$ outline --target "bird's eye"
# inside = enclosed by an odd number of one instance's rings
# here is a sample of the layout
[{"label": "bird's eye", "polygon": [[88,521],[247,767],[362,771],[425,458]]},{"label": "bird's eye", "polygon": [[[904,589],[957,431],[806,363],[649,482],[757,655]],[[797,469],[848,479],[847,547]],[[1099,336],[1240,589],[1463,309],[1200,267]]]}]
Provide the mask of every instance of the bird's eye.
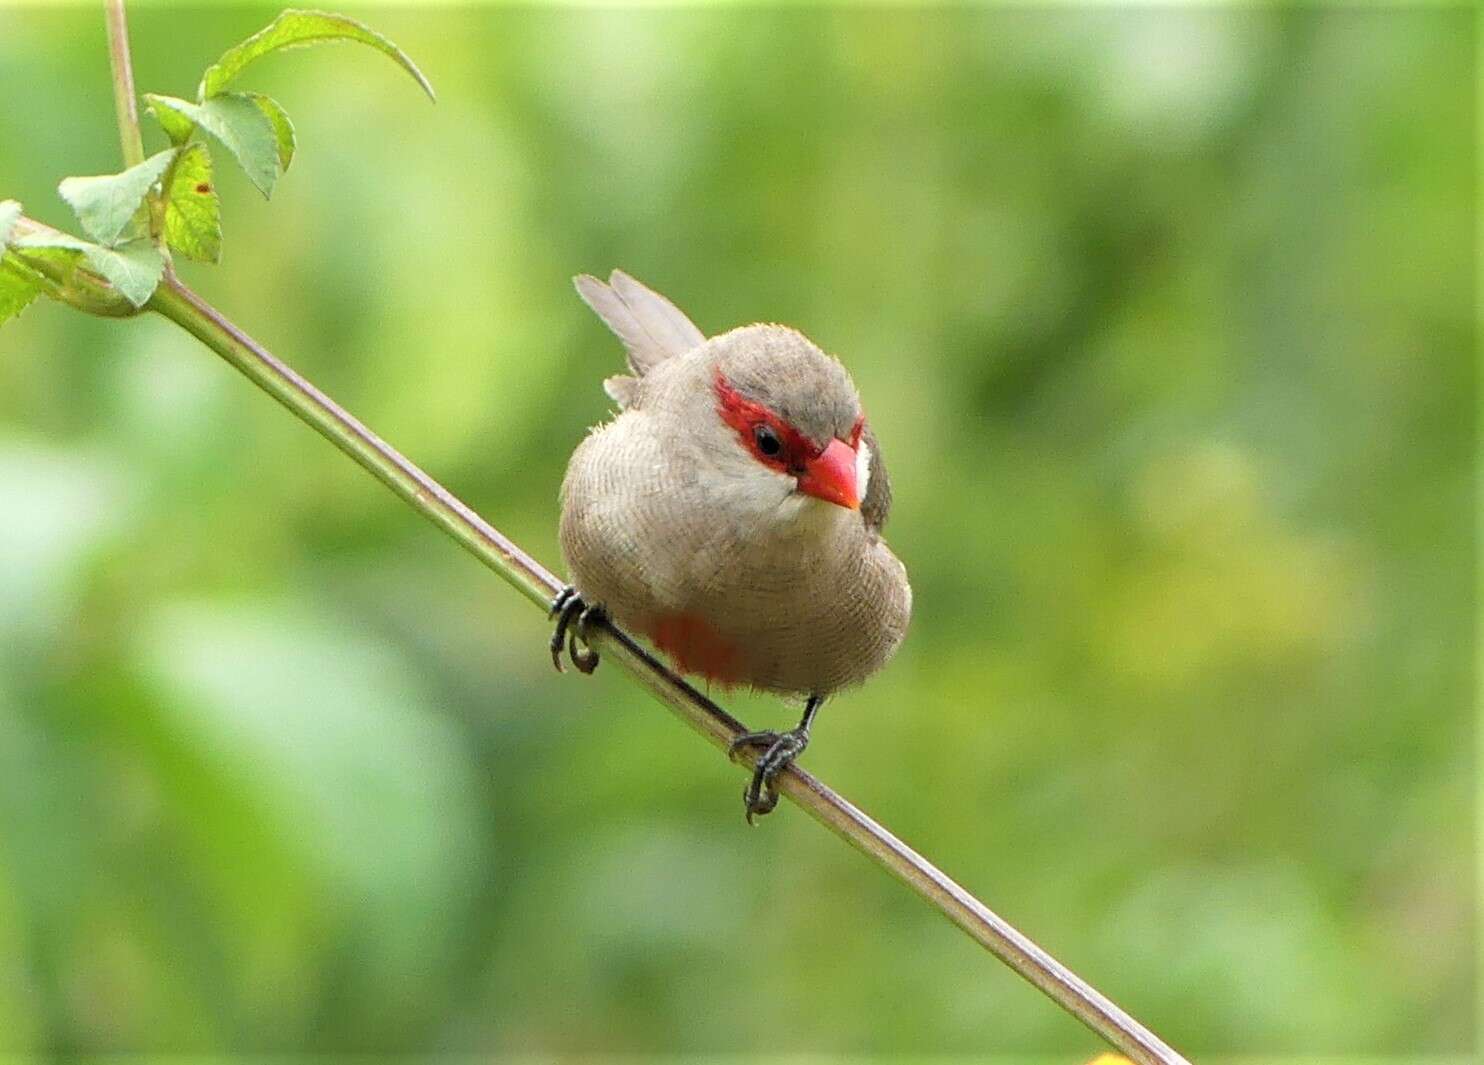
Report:
[{"label": "bird's eye", "polygon": [[782,451],[782,443],[773,429],[765,424],[758,424],[754,430],[754,437],[759,450],[764,456],[775,457]]}]

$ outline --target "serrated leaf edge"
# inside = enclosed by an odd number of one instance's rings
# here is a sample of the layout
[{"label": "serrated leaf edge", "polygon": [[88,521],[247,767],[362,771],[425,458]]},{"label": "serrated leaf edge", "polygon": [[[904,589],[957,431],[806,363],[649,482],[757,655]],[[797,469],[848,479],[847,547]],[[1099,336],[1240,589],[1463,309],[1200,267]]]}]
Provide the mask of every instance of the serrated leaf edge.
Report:
[{"label": "serrated leaf edge", "polygon": [[[58,183],[58,195],[71,207],[79,222],[93,239],[106,246],[114,246],[145,202],[154,187],[165,175],[180,149],[173,147],[158,152],[136,165],[116,174],[89,176],[69,176]],[[95,230],[84,217],[75,197],[85,187],[84,183],[105,182],[124,178],[131,173],[150,174],[150,180],[142,189],[135,203],[116,228]]]},{"label": "serrated leaf edge", "polygon": [[[19,301],[9,314],[0,314],[0,328],[6,323],[20,317],[36,300],[43,292],[42,286],[31,278],[24,276],[16,266],[0,259],[0,290],[8,285],[20,292]],[[0,256],[3,256],[4,242],[0,235]]]},{"label": "serrated leaf edge", "polygon": [[282,171],[280,163],[281,149],[278,131],[272,119],[252,98],[253,94],[237,93],[223,93],[215,96],[211,100],[233,98],[245,100],[253,105],[255,111],[264,121],[274,144],[273,172],[264,185],[246,165],[231,142],[221,136],[219,131],[202,122],[200,116],[212,100],[198,103],[162,94],[144,94],[152,108],[163,107],[192,123],[194,129],[202,129],[226,149],[256,188],[268,199],[276,182]]},{"label": "serrated leaf edge", "polygon": [[277,100],[264,94],[253,92],[245,92],[238,94],[250,99],[268,119],[274,130],[279,162],[280,174],[285,173],[289,167],[297,146],[295,127],[287,112]]},{"label": "serrated leaf edge", "polygon": [[[359,43],[380,51],[407,72],[435,103],[437,98],[431,83],[406,53],[391,40],[358,20],[342,14],[316,10],[291,8],[283,11],[264,27],[225,52],[204,71],[198,89],[198,99],[203,101],[221,94],[232,81],[253,62],[277,51],[335,42]],[[324,19],[345,24],[366,35],[385,47],[381,48],[348,34],[327,33],[304,37],[269,47],[254,53],[253,47],[276,30],[285,20],[294,17],[303,17]]]}]

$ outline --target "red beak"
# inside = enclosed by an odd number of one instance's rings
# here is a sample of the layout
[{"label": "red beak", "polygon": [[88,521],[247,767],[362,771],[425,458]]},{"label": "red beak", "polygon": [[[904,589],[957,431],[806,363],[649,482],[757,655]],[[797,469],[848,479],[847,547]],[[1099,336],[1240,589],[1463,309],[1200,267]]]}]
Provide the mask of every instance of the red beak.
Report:
[{"label": "red beak", "polygon": [[806,463],[804,473],[797,479],[797,491],[852,510],[858,509],[856,466],[856,450],[835,438],[820,455]]}]

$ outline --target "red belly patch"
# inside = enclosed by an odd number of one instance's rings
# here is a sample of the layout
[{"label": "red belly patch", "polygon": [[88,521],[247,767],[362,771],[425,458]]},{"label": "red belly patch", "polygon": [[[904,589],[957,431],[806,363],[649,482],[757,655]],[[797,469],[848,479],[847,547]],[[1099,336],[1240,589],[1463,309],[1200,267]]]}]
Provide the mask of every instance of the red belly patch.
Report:
[{"label": "red belly patch", "polygon": [[669,656],[677,670],[683,673],[700,675],[723,685],[736,684],[741,678],[742,655],[739,646],[727,640],[706,620],[694,614],[674,614],[659,619],[647,630],[658,648]]}]

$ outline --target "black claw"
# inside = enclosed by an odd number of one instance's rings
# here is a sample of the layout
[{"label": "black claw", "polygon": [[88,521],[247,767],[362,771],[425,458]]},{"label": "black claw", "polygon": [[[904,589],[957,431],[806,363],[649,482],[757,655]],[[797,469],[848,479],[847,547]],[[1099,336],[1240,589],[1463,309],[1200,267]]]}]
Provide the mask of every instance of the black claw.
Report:
[{"label": "black claw", "polygon": [[808,732],[803,728],[785,732],[760,732],[744,734],[732,742],[732,751],[744,746],[762,747],[762,752],[755,762],[752,776],[744,792],[745,815],[750,825],[755,817],[766,815],[776,807],[779,797],[774,784],[775,778],[789,766],[808,744]]},{"label": "black claw", "polygon": [[556,618],[555,627],[549,644],[554,667],[559,672],[563,672],[562,658],[563,646],[570,625],[574,616],[583,608],[584,604],[572,586],[566,586],[554,599],[548,616]]},{"label": "black claw", "polygon": [[590,624],[604,616],[601,606],[588,606],[572,586],[566,586],[554,599],[548,615],[557,620],[549,644],[553,664],[558,672],[563,672],[562,657],[565,643],[567,656],[581,673],[590,674],[598,665],[599,655],[589,647],[585,646],[587,630]]},{"label": "black claw", "polygon": [[573,665],[583,674],[591,674],[598,666],[600,659],[599,654],[587,645],[588,628],[595,621],[600,619],[604,616],[602,608],[594,606],[584,606],[571,629],[568,640],[568,652]]},{"label": "black claw", "polygon": [[755,773],[744,792],[745,817],[749,825],[756,824],[755,818],[769,814],[778,804],[778,793],[770,783],[766,783]]},{"label": "black claw", "polygon": [[729,746],[729,755],[733,755],[743,747],[761,748],[761,753],[754,764],[753,774],[744,792],[745,815],[749,824],[755,823],[754,818],[770,813],[777,805],[780,796],[774,784],[775,778],[788,767],[808,745],[811,724],[824,697],[815,693],[808,698],[800,725],[783,733],[770,730],[744,733],[736,737]]}]

